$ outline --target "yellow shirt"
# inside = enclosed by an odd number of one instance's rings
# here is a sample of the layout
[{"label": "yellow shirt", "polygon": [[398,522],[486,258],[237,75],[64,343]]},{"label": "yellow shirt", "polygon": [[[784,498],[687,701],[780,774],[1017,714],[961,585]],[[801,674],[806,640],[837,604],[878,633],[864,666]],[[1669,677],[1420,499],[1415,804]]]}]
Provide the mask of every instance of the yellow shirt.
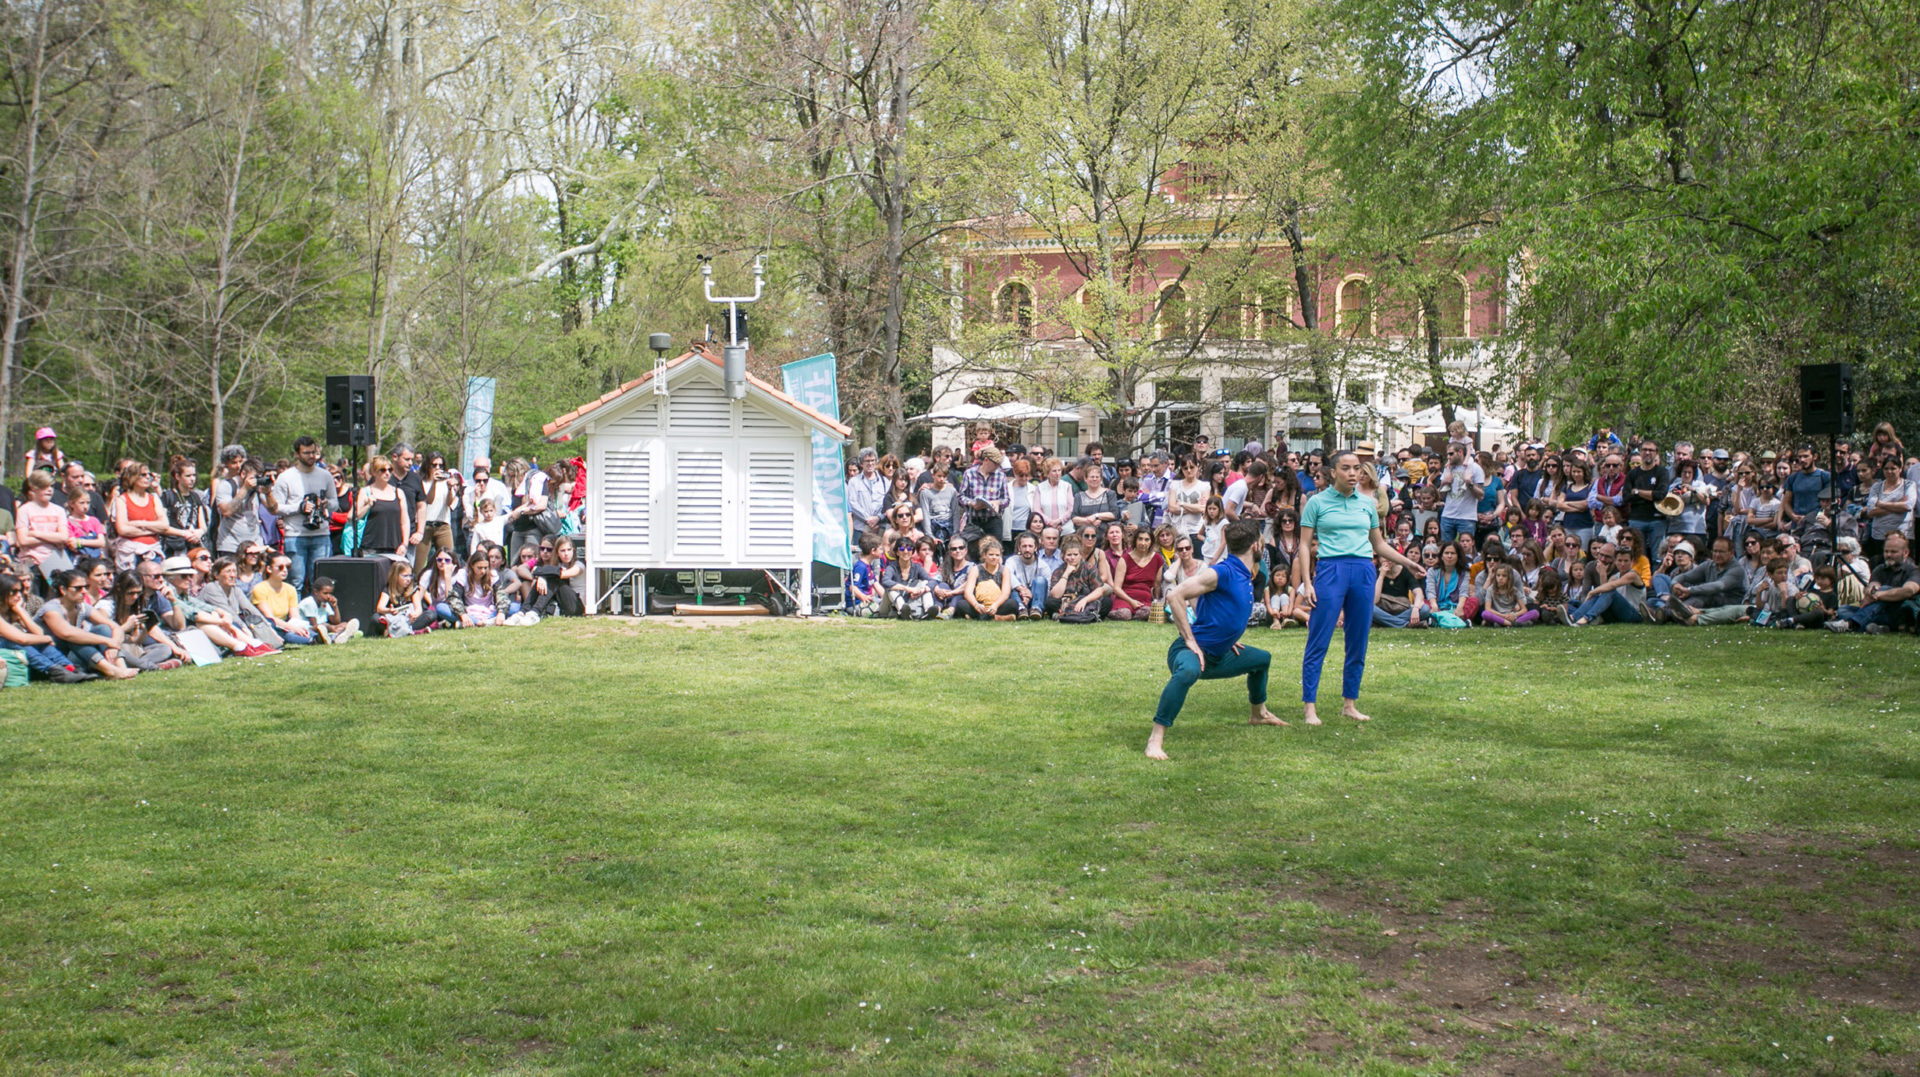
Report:
[{"label": "yellow shirt", "polygon": [[290,585],[284,585],[276,591],[266,580],[255,585],[250,596],[254,604],[269,617],[281,621],[292,622],[295,618],[295,612],[298,602],[298,592]]}]

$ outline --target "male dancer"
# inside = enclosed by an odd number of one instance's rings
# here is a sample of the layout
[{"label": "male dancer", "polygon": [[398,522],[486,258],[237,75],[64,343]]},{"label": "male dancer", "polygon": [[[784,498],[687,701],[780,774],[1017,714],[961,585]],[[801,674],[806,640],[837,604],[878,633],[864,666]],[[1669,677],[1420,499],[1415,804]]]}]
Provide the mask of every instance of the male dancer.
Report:
[{"label": "male dancer", "polygon": [[[1319,678],[1334,628],[1344,609],[1343,714],[1359,722],[1370,720],[1357,706],[1374,603],[1377,573],[1373,556],[1395,561],[1416,574],[1424,572],[1420,564],[1395,551],[1382,535],[1375,499],[1357,487],[1363,466],[1355,452],[1337,453],[1331,466],[1333,485],[1308,499],[1300,515],[1301,542],[1294,564],[1297,601],[1311,606],[1302,671],[1302,693],[1305,725],[1321,725],[1316,709]],[[1319,560],[1315,567],[1315,534]]]},{"label": "male dancer", "polygon": [[[1181,635],[1170,646],[1167,661],[1171,677],[1160,698],[1145,755],[1152,760],[1168,759],[1162,746],[1164,735],[1182,708],[1189,688],[1198,680],[1247,676],[1251,724],[1283,726],[1288,725],[1264,706],[1271,655],[1262,650],[1242,646],[1238,641],[1247,626],[1252,606],[1252,574],[1255,569],[1260,531],[1252,522],[1234,522],[1223,530],[1229,556],[1212,566],[1204,567],[1174,588],[1167,596],[1169,616]],[[1188,616],[1188,602],[1195,602],[1193,617]]]}]

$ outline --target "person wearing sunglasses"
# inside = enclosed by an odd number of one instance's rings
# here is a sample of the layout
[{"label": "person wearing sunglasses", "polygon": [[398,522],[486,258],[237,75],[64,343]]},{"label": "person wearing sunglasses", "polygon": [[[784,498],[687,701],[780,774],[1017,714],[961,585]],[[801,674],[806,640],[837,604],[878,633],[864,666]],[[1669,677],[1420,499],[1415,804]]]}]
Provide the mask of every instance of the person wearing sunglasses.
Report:
[{"label": "person wearing sunglasses", "polygon": [[365,522],[358,549],[362,555],[375,555],[412,560],[406,544],[411,532],[408,501],[394,481],[392,461],[384,455],[375,455],[370,462],[370,482],[358,492],[354,506],[354,520]]},{"label": "person wearing sunglasses", "polygon": [[289,582],[294,560],[288,553],[271,556],[266,566],[265,577],[252,587],[249,596],[255,606],[287,644],[297,646],[309,645],[314,642],[314,630],[299,610],[299,591]]},{"label": "person wearing sunglasses", "polygon": [[969,559],[967,542],[956,537],[946,542],[946,557],[942,562],[933,587],[933,595],[940,619],[952,619],[965,603],[965,596],[972,590],[977,572],[977,565]]},{"label": "person wearing sunglasses", "polygon": [[425,572],[419,579],[418,589],[424,610],[433,614],[432,628],[459,628],[465,625],[466,602],[464,593],[456,586],[460,575],[457,560],[450,549],[439,549],[434,552]]},{"label": "person wearing sunglasses", "polygon": [[52,644],[75,670],[88,671],[111,679],[132,679],[138,673],[121,659],[120,651],[125,641],[119,625],[94,609],[88,600],[86,577],[78,571],[69,569],[56,573],[52,581],[53,595],[42,607],[37,617],[40,631],[53,640]]}]

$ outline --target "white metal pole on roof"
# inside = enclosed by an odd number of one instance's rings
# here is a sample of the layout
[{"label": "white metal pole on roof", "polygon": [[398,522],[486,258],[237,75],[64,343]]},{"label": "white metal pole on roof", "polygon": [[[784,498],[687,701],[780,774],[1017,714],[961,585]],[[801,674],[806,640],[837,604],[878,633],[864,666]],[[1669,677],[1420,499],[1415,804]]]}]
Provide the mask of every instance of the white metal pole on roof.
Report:
[{"label": "white metal pole on roof", "polygon": [[701,269],[705,294],[708,301],[714,303],[725,303],[728,307],[729,340],[723,349],[723,378],[728,396],[733,399],[744,398],[746,385],[746,343],[739,339],[739,325],[738,308],[740,304],[757,302],[763,294],[763,271],[764,255],[756,256],[753,264],[754,292],[752,296],[716,296],[713,291],[711,261],[702,255]]}]

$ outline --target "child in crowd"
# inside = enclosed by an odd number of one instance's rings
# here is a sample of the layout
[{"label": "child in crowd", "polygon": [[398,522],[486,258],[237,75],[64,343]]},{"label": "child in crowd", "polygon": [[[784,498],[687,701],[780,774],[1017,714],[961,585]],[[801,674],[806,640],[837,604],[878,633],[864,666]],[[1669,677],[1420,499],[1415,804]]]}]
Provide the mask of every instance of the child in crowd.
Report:
[{"label": "child in crowd", "polygon": [[302,618],[315,629],[316,642],[331,644],[343,643],[360,635],[360,626],[357,619],[342,621],[335,595],[335,581],[325,575],[314,578],[311,593],[299,603],[298,610]]},{"label": "child in crowd", "polygon": [[863,617],[873,617],[880,611],[881,583],[879,575],[881,536],[871,532],[861,534],[860,545],[861,555],[847,575],[845,606],[850,614]]},{"label": "child in crowd", "polygon": [[1504,562],[1496,562],[1489,570],[1491,578],[1479,616],[1483,624],[1496,627],[1515,627],[1529,625],[1540,619],[1539,611],[1529,608],[1525,589],[1520,585],[1515,568]]},{"label": "child in crowd", "polygon": [[1794,612],[1773,621],[1772,626],[1778,628],[1803,629],[1823,626],[1836,612],[1840,604],[1838,597],[1838,576],[1834,567],[1824,564],[1813,572],[1811,590],[1802,591],[1794,603]]},{"label": "child in crowd", "polygon": [[1224,530],[1227,522],[1224,513],[1224,500],[1217,494],[1209,495],[1205,504],[1201,556],[1204,563],[1212,565],[1226,554]]},{"label": "child in crowd", "polygon": [[1800,592],[1792,583],[1789,574],[1792,563],[1785,557],[1777,556],[1768,561],[1765,577],[1758,582],[1754,590],[1749,608],[1738,620],[1761,626],[1769,625],[1773,620],[1794,613],[1794,603]]},{"label": "child in crowd", "polygon": [[106,543],[104,523],[89,513],[90,501],[86,496],[68,499],[68,530],[78,544],[78,548],[71,552],[76,560],[87,556],[103,557]]},{"label": "child in crowd", "polygon": [[952,536],[954,529],[954,511],[957,501],[957,489],[948,482],[948,468],[937,464],[933,470],[931,482],[919,492],[919,508],[927,532],[938,540],[944,541]]},{"label": "child in crowd", "polygon": [[507,623],[507,616],[501,609],[495,594],[495,577],[487,550],[479,549],[470,557],[465,571],[456,579],[454,590],[463,605],[461,624],[467,627],[502,626]]},{"label": "child in crowd", "polygon": [[411,565],[403,561],[394,561],[390,567],[385,586],[376,598],[376,617],[389,637],[404,637],[427,628],[433,618],[414,585]]},{"label": "child in crowd", "polygon": [[1550,565],[1542,568],[1539,574],[1534,610],[1539,614],[1537,620],[1539,624],[1564,626],[1568,624],[1570,604],[1562,575]]}]

